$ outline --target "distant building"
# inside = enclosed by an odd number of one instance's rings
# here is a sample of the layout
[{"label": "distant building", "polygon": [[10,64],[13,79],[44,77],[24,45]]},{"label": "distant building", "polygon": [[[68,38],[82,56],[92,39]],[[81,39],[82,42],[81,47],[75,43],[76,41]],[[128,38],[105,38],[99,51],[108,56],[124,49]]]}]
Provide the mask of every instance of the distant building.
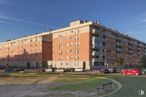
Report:
[{"label": "distant building", "polygon": [[142,55],[146,54],[146,43],[143,42],[136,39],[123,34],[117,31],[102,25],[99,22],[85,21],[78,20],[78,21],[71,22],[69,27],[59,29],[48,32],[46,32],[39,34],[21,38],[19,39],[13,40],[6,42],[0,44],[0,64],[9,64],[13,66],[20,66],[29,68],[46,67],[46,65],[59,68],[81,68],[87,70],[89,70],[93,67],[100,65],[111,65],[115,64],[115,60],[118,58],[123,58],[125,64],[138,64]]},{"label": "distant building", "polygon": [[9,64],[10,66],[19,67],[35,68],[44,67],[46,66],[48,60],[52,60],[52,38],[51,34],[43,35],[40,34],[36,35],[25,37],[18,39],[5,42],[0,44],[0,64],[2,65]]}]

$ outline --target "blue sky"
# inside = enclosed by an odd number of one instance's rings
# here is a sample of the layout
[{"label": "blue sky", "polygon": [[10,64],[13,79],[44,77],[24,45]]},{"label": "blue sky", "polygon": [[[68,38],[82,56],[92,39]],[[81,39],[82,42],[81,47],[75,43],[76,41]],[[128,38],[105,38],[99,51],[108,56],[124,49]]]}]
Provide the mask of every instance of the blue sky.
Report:
[{"label": "blue sky", "polygon": [[25,35],[28,35],[38,33],[49,30],[51,28],[58,28],[66,26],[72,21],[80,19],[83,19],[95,21],[101,21],[104,25],[108,25],[118,30],[131,35],[131,36],[136,37],[140,40],[146,42],[146,0],[0,0],[0,42],[10,39],[21,37]]}]

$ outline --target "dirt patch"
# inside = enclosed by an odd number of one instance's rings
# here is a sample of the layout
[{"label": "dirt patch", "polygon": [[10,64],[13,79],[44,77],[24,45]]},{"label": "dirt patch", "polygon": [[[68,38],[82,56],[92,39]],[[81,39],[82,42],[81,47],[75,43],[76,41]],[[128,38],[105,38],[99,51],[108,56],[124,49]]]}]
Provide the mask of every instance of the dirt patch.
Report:
[{"label": "dirt patch", "polygon": [[54,81],[57,77],[58,76],[53,76],[51,77],[0,77],[0,84],[30,84],[43,83],[49,83]]}]

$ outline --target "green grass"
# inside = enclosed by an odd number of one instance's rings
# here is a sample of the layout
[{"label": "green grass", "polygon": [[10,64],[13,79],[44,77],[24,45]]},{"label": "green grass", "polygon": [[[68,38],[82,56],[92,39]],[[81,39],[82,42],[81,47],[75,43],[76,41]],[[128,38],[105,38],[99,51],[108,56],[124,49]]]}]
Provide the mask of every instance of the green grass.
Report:
[{"label": "green grass", "polygon": [[92,78],[94,77],[83,75],[71,75],[65,74],[61,76],[57,76],[59,77],[53,82],[75,82],[87,80]]},{"label": "green grass", "polygon": [[92,91],[97,89],[95,88],[99,85],[100,85],[105,82],[109,80],[104,79],[94,78],[90,78],[90,79],[82,81],[72,83],[66,84],[60,85],[62,86],[57,86],[49,89],[52,90],[63,90],[74,91],[78,91],[78,90],[91,92]]},{"label": "green grass", "polygon": [[146,91],[146,76],[145,78],[140,76],[111,76],[110,78],[114,79],[122,84],[122,88],[116,93],[110,96],[106,96],[109,97],[146,97],[146,95],[141,96],[139,95],[138,94],[138,90],[142,90],[141,89],[145,91]]},{"label": "green grass", "polygon": [[[99,79],[94,76],[90,76],[86,77],[86,75],[82,75],[82,76],[83,77],[79,76],[77,78],[74,76],[69,76],[63,77],[56,81],[59,82],[73,82],[71,83],[66,83],[62,85],[53,87],[48,89],[50,90],[54,90],[69,91],[81,91],[81,90],[87,93],[94,92],[92,91],[97,89],[95,88],[99,85],[100,85],[106,81],[109,81],[105,79]],[[103,75],[103,77],[108,78],[109,78],[113,79],[119,82],[120,84],[121,82],[122,87],[119,91],[114,94],[113,94],[109,96],[106,97],[146,97],[146,94],[142,96],[138,95],[138,90],[144,90],[146,93],[146,77],[140,76],[122,76],[118,75],[118,76]],[[79,82],[79,78],[84,78],[84,77],[88,79],[80,80]],[[70,81],[71,80],[73,81]]]},{"label": "green grass", "polygon": [[[146,97],[146,94],[143,96],[139,96],[138,94],[138,90],[144,90],[146,92],[146,77],[138,76],[122,76],[118,75],[114,76],[106,75],[80,75],[66,74],[64,73],[61,77],[60,74],[41,73],[40,73],[0,73],[0,75],[6,75],[12,77],[25,77],[25,79],[31,78],[32,77],[36,78],[37,77],[48,77],[48,78],[53,76],[57,76],[57,78],[52,82],[60,83],[54,86],[50,87],[49,86],[49,90],[56,91],[82,91],[86,93],[96,92],[96,87],[109,80],[105,79],[101,79],[98,77],[101,77],[110,78],[115,80],[122,84],[122,88],[117,92],[116,93],[106,97]],[[74,95],[67,94],[68,97],[72,97]],[[71,96],[68,96],[69,95]]]}]

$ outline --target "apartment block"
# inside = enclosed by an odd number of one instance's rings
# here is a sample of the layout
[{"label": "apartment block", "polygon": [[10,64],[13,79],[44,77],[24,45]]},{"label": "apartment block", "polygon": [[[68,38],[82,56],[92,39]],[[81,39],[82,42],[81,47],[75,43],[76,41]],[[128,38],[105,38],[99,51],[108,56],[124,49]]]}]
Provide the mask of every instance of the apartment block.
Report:
[{"label": "apartment block", "polygon": [[9,65],[14,67],[18,67],[33,68],[46,67],[47,63],[48,60],[52,60],[52,38],[51,34],[47,35],[43,35],[43,37],[40,33],[40,35],[36,35],[25,37],[18,39],[14,40],[10,40],[6,42],[0,44],[0,64],[3,65]]},{"label": "apartment block", "polygon": [[36,67],[45,67],[47,64],[49,67],[66,68],[77,68],[86,70],[90,70],[93,66],[94,67],[101,65],[106,65],[108,66],[117,64],[114,61],[118,58],[123,58],[124,62],[124,64],[137,64],[140,62],[140,58],[144,55],[146,55],[146,43],[145,43],[134,38],[124,34],[116,30],[114,30],[101,24],[98,22],[77,20],[70,23],[71,24],[67,27],[63,28],[34,35],[6,42],[0,44],[0,64],[10,64],[15,66]]}]

